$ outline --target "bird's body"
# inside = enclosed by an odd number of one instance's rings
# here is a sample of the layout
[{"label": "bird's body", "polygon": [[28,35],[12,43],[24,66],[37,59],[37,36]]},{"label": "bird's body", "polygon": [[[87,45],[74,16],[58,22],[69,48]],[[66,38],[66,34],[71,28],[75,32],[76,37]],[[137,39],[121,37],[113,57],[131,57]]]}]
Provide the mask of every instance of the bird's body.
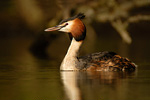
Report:
[{"label": "bird's body", "polygon": [[120,56],[113,52],[103,51],[105,52],[100,52],[89,54],[91,55],[84,56],[79,58],[79,62],[80,61],[84,63],[84,69],[86,70],[101,71],[119,71],[130,70],[130,71],[135,69],[135,64],[130,61],[126,58],[124,58]]},{"label": "bird's body", "polygon": [[51,31],[58,30],[60,31],[69,33],[69,36],[71,40],[71,44],[68,50],[66,55],[63,60],[60,67],[60,70],[78,70],[103,71],[118,71],[131,70],[135,70],[136,66],[136,65],[126,58],[120,56],[113,52],[110,52],[106,51],[102,52],[94,53],[81,57],[78,56],[80,48],[86,36],[86,28],[82,21],[80,20],[83,19],[85,16],[81,13],[69,19],[65,20],[64,20],[57,26],[50,28],[49,28],[44,31]]}]

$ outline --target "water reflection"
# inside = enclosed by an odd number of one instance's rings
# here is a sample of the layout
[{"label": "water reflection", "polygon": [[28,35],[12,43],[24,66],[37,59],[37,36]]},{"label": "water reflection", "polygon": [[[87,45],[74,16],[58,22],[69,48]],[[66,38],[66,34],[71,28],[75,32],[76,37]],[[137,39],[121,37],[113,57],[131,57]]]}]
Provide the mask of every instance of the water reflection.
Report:
[{"label": "water reflection", "polygon": [[[134,77],[136,72],[94,72],[88,71],[90,72],[80,71],[62,71],[61,73],[61,77],[64,87],[64,91],[66,92],[66,96],[67,96],[69,100],[81,100],[85,99],[85,98],[84,94],[86,94],[86,97],[90,96],[89,95],[88,95],[89,93],[84,93],[88,91],[87,87],[88,88],[91,87],[97,87],[97,88],[91,88],[90,91],[90,95],[91,96],[93,96],[88,98],[90,98],[94,100],[96,99],[96,97],[91,95],[92,93],[94,95],[93,91],[94,92],[96,90],[98,94],[98,91],[102,88],[99,88],[100,86],[107,85],[114,85],[115,83],[115,88],[119,88],[119,84],[120,86],[122,83],[122,79]],[[83,88],[85,87],[87,88],[86,89]],[[86,90],[87,91],[83,91],[85,90]],[[104,95],[99,95],[102,96]]]},{"label": "water reflection", "polygon": [[77,81],[78,77],[77,77],[79,73],[80,72],[72,71],[74,72],[70,71],[64,71],[62,72],[61,73],[61,78],[64,85],[64,89],[68,98],[70,99],[68,100],[82,100],[81,97],[80,89],[79,88],[77,84]]}]

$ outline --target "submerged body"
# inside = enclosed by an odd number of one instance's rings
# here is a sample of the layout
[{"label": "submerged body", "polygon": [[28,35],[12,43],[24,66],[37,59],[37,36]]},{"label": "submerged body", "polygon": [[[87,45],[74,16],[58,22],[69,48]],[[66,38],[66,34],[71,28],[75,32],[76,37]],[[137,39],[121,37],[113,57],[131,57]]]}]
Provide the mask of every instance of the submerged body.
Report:
[{"label": "submerged body", "polygon": [[128,70],[132,71],[135,70],[136,66],[136,65],[126,58],[120,56],[113,52],[107,52],[109,51],[95,53],[87,55],[82,57],[78,57],[79,51],[84,39],[85,39],[86,35],[86,30],[85,26],[81,20],[82,19],[85,17],[83,14],[78,14],[76,16],[66,20],[64,20],[57,26],[50,28],[49,28],[44,31],[51,31],[58,30],[60,31],[69,33],[69,36],[71,40],[71,44],[68,50],[66,55],[63,60],[60,67],[60,70],[83,70],[100,71],[121,71]]}]

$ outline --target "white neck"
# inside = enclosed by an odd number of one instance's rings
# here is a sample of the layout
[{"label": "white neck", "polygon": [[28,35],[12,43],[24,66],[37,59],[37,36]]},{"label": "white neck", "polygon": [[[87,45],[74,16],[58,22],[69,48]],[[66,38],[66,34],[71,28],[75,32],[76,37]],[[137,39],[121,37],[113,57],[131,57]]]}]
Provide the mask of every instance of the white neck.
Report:
[{"label": "white neck", "polygon": [[60,70],[79,70],[76,68],[78,61],[77,57],[81,46],[83,41],[77,41],[73,38],[71,42],[71,44],[69,48],[65,57],[64,58],[62,64],[61,62]]}]

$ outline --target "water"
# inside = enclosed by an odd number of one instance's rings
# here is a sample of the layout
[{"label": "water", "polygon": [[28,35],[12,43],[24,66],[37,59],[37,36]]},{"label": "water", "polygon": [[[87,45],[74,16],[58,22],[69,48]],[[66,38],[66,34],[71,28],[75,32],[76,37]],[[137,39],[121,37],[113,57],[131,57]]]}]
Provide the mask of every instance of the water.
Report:
[{"label": "water", "polygon": [[[90,72],[80,71],[82,72],[70,71],[72,72],[64,71],[60,72],[59,69],[60,61],[63,59],[60,57],[58,52],[58,57],[54,58],[50,57],[49,59],[40,59],[34,56],[28,49],[33,39],[27,38],[13,38],[11,39],[1,39],[1,44],[2,46],[0,52],[0,100],[135,100],[133,99],[140,100],[150,100],[149,92],[150,94],[150,69],[149,56],[149,52],[144,52],[144,48],[140,55],[133,51],[139,45],[135,43],[131,45],[133,47],[128,47],[128,57],[134,61],[138,66],[137,70],[131,73],[125,72]],[[101,43],[101,47],[95,47],[100,49],[103,45]],[[49,55],[54,52],[50,50]],[[106,46],[102,49],[107,49],[108,47]],[[117,51],[116,48],[112,48],[112,49]],[[148,45],[148,43],[140,47]],[[120,47],[120,43],[117,44]],[[105,40],[102,41],[105,43]],[[118,51],[118,53],[121,48],[121,47]],[[129,55],[131,53],[133,55]],[[147,53],[147,55],[143,54]]]}]

